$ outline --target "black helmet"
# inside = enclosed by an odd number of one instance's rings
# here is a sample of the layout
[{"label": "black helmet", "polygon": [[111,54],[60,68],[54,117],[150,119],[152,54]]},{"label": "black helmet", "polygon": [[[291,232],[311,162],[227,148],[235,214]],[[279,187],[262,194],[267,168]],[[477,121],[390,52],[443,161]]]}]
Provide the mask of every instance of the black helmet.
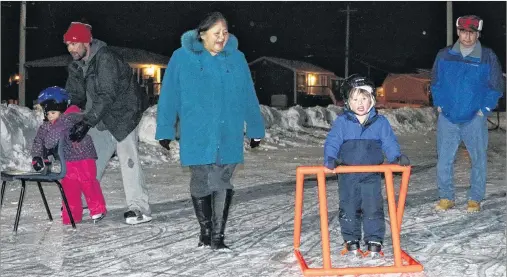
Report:
[{"label": "black helmet", "polygon": [[372,100],[375,101],[376,95],[375,85],[374,84],[372,80],[366,77],[358,75],[359,74],[354,74],[345,79],[340,87],[340,94],[344,102],[347,103],[349,98],[349,96],[351,89],[359,87],[364,89],[370,92],[372,96]]}]

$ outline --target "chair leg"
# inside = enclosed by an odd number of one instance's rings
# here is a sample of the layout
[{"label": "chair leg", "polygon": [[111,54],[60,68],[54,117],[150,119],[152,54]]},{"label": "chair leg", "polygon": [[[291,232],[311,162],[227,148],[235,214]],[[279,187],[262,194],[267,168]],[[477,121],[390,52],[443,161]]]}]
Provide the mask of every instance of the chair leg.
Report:
[{"label": "chair leg", "polygon": [[19,222],[22,206],[24,198],[25,189],[26,185],[25,180],[21,180],[22,184],[19,200],[18,205],[15,221],[14,229],[14,233],[17,233],[17,230]]},{"label": "chair leg", "polygon": [[43,191],[42,186],[40,182],[37,182],[40,193],[48,215],[49,220],[52,221],[53,221],[53,219],[50,210],[48,206],[47,199],[46,201],[45,195]]},{"label": "chair leg", "polygon": [[60,182],[55,180],[55,181],[57,184],[61,193],[62,199],[64,203],[67,210],[68,215],[71,222],[73,228],[76,229],[75,223],[69,206],[68,202],[66,197],[62,186]]},{"label": "chair leg", "polygon": [[5,191],[6,181],[3,181],[2,183],[0,199],[0,208],[2,207],[3,203],[4,195]]}]

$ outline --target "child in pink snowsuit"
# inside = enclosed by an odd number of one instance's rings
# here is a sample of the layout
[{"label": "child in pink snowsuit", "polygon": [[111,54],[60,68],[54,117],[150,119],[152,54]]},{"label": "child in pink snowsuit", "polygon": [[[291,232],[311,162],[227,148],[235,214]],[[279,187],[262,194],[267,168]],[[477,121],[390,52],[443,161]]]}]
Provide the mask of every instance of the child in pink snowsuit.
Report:
[{"label": "child in pink snowsuit", "polygon": [[[68,94],[64,89],[57,87],[50,87],[43,91],[39,94],[38,102],[43,108],[46,119],[38,130],[32,148],[32,153],[33,159],[32,164],[35,170],[42,170],[46,165],[44,156],[46,149],[51,149],[56,147],[60,139],[64,136],[65,140],[64,152],[66,163],[67,171],[65,176],[61,182],[75,223],[81,222],[83,211],[81,200],[81,192],[84,194],[92,219],[96,222],[102,219],[106,213],[106,205],[100,185],[96,177],[96,166],[95,162],[97,155],[91,138],[88,134],[81,142],[71,142],[69,138],[69,130],[74,124],[82,119],[82,115],[78,106],[72,105],[67,108],[68,98]],[[62,215],[63,224],[70,224],[70,220],[65,205],[62,204],[63,208]]]}]

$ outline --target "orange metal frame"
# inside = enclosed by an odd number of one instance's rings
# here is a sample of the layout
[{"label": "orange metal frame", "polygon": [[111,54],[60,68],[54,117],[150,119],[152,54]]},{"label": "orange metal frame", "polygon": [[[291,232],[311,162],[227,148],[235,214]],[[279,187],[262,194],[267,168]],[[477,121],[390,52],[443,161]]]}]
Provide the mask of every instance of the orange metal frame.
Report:
[{"label": "orange metal frame", "polygon": [[[394,273],[423,272],[423,266],[400,248],[400,233],[411,168],[410,166],[402,166],[390,164],[384,164],[382,165],[344,166],[339,166],[334,170],[330,170],[322,166],[301,166],[296,169],[296,186],[295,207],[294,230],[294,252],[302,270],[304,276],[345,275]],[[381,172],[385,173],[386,188],[392,237],[392,242],[394,258],[394,265],[390,266],[362,267],[354,267],[332,268],[331,261],[328,220],[328,213],[326,191],[326,174],[337,173],[367,173],[370,172]],[[320,218],[323,264],[323,268],[309,268],[300,251],[301,237],[304,179],[306,175],[317,175]],[[395,196],[393,180],[393,172],[402,172],[402,177],[401,184],[397,206],[395,202]],[[406,266],[402,262],[402,260],[406,262]]]}]

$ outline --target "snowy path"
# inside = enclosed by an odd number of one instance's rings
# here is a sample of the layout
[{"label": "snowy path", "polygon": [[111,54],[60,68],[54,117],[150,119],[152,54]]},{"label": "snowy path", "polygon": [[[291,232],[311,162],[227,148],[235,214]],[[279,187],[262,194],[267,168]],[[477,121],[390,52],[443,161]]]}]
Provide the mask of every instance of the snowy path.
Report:
[{"label": "snowy path", "polygon": [[[217,276],[302,276],[292,251],[295,166],[322,163],[322,146],[316,146],[251,151],[247,153],[245,166],[239,169],[234,178],[236,193],[228,222],[226,241],[235,251],[231,253],[215,253],[206,249],[197,249],[198,225],[194,215],[188,192],[189,171],[176,164],[168,163],[147,168],[146,172],[155,220],[151,223],[137,226],[128,226],[123,223],[124,196],[118,169],[113,168],[105,175],[102,185],[110,213],[100,224],[94,226],[88,218],[74,230],[60,224],[58,191],[52,186],[44,186],[55,222],[48,222],[38,190],[33,186],[28,187],[17,236],[11,234],[19,193],[19,184],[8,186],[0,219],[0,256],[2,276]],[[404,249],[425,266],[425,272],[420,274],[394,274],[382,276],[506,276],[505,171],[506,162],[505,133],[500,131],[490,132],[490,142],[487,199],[483,204],[483,212],[468,215],[465,210],[470,161],[465,149],[459,149],[456,166],[457,207],[445,213],[438,213],[433,210],[437,198],[435,180],[435,134],[399,136],[403,151],[408,154],[414,165],[403,223],[401,242]],[[320,230],[315,180],[305,182],[305,202],[303,218],[302,252],[310,267],[321,266]],[[392,263],[392,252],[389,230],[386,237],[385,260],[351,260],[339,257],[341,238],[338,227],[337,213],[338,207],[336,181],[329,175],[328,188],[329,217],[331,230],[333,264],[346,266],[386,264]]]}]

